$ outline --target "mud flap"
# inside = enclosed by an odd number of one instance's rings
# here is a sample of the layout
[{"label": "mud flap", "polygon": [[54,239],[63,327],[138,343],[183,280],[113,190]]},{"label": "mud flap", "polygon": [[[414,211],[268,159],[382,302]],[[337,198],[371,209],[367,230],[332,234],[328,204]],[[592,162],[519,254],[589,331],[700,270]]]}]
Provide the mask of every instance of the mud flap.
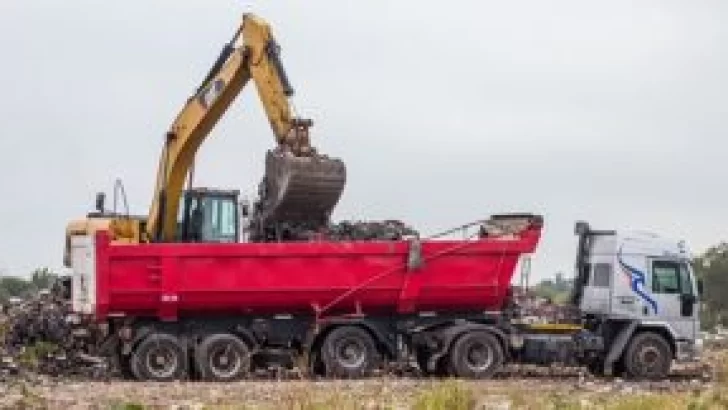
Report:
[{"label": "mud flap", "polygon": [[619,360],[632,337],[637,327],[637,322],[632,320],[628,325],[624,326],[612,342],[608,353],[605,359],[604,368],[604,374],[610,377],[613,373],[614,364]]}]

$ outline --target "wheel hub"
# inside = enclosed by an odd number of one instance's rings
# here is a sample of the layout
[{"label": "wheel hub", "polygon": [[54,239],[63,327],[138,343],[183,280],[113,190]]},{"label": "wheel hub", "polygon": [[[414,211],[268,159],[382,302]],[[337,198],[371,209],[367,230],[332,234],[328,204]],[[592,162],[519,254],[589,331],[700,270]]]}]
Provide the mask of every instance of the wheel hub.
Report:
[{"label": "wheel hub", "polygon": [[158,346],[150,351],[147,357],[147,368],[156,378],[163,378],[170,377],[175,371],[178,365],[176,354],[168,348],[164,346]]},{"label": "wheel hub", "polygon": [[364,347],[360,345],[357,341],[349,340],[341,343],[338,352],[339,361],[344,365],[348,367],[353,368],[361,366],[365,360]]},{"label": "wheel hub", "polygon": [[478,370],[483,370],[487,368],[491,365],[492,359],[490,352],[487,346],[481,343],[474,343],[468,351],[466,356],[468,365],[471,369]]},{"label": "wheel hub", "polygon": [[212,351],[209,357],[211,370],[218,378],[223,378],[231,376],[237,373],[240,369],[242,365],[242,358],[236,350],[229,344],[224,346],[220,346]]}]

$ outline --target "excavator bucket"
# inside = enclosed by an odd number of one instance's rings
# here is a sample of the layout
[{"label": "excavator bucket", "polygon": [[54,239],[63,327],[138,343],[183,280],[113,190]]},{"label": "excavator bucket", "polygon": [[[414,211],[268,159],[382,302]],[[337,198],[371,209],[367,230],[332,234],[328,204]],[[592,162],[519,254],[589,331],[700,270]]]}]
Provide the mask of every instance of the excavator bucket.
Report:
[{"label": "excavator bucket", "polygon": [[285,150],[278,149],[268,151],[266,158],[265,174],[261,187],[261,193],[259,213],[260,222],[264,224],[283,222],[323,224],[327,222],[330,214],[340,198],[346,181],[346,170],[342,160],[317,154],[303,157],[296,156]]}]

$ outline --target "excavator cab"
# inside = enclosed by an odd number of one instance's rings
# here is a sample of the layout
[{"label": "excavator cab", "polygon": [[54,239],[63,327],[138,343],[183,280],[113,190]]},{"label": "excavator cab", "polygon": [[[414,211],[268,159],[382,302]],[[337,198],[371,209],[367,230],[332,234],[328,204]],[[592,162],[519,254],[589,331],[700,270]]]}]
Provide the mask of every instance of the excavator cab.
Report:
[{"label": "excavator cab", "polygon": [[239,190],[224,190],[204,188],[193,188],[183,192],[179,208],[177,238],[178,242],[229,243],[233,243],[238,241],[240,229],[239,224],[239,213],[238,204]]}]

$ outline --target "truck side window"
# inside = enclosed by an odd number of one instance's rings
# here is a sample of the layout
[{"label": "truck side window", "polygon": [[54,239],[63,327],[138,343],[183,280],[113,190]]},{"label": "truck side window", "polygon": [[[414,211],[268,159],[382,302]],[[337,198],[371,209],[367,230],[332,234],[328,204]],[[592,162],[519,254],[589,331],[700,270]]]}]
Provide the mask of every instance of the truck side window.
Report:
[{"label": "truck side window", "polygon": [[691,281],[690,275],[690,271],[687,264],[681,262],[680,267],[680,288],[682,294],[694,295],[693,287]]},{"label": "truck side window", "polygon": [[610,279],[612,275],[612,265],[608,263],[597,263],[593,265],[594,267],[592,281],[591,285],[595,287],[599,287],[608,288],[610,285]]},{"label": "truck side window", "polygon": [[652,266],[652,291],[655,293],[672,294],[676,294],[680,293],[680,264],[672,261],[653,261]]}]

